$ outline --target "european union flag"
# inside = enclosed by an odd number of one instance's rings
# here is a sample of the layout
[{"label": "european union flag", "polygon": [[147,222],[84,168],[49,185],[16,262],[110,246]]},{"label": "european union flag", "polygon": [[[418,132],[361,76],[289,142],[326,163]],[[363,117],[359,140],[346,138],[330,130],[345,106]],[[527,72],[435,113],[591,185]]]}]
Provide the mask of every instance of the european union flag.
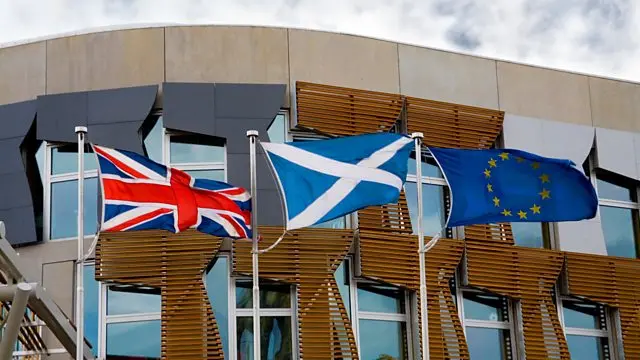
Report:
[{"label": "european union flag", "polygon": [[448,226],[455,226],[507,222],[551,222],[572,221],[593,218],[597,212],[598,202],[596,193],[589,179],[577,169],[572,161],[542,157],[531,153],[513,149],[497,149],[479,150],[432,148],[428,148],[441,168],[450,187],[452,202]]}]

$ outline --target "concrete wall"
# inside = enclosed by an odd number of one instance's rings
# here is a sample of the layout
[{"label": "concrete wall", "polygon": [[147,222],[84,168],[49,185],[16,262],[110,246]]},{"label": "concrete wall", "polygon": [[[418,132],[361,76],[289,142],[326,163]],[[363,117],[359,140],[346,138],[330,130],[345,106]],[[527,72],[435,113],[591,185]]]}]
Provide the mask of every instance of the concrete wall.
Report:
[{"label": "concrete wall", "polygon": [[[33,99],[40,95],[160,84],[158,102],[162,99],[162,82],[220,82],[288,84],[287,103],[296,81],[307,81],[386,92],[502,110],[511,116],[633,132],[640,131],[640,85],[447,52],[354,36],[312,31],[265,28],[261,27],[194,26],[124,30],[60,38],[0,49],[0,105]],[[34,279],[55,287],[54,298],[67,314],[71,315],[73,260],[75,256],[75,243],[62,241],[29,246],[20,250],[22,256],[33,261]]]}]

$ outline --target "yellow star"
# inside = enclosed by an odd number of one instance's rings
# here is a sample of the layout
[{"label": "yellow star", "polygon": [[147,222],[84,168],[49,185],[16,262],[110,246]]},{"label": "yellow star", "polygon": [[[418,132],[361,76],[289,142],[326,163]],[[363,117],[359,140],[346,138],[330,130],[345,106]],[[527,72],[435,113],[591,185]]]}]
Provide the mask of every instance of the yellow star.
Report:
[{"label": "yellow star", "polygon": [[539,193],[540,196],[541,194],[542,199],[545,199],[550,198],[550,191],[544,188],[543,188],[542,192]]},{"label": "yellow star", "polygon": [[522,219],[527,219],[527,213],[521,210],[518,213],[518,214],[521,220]]},{"label": "yellow star", "polygon": [[509,154],[505,152],[504,152],[499,155],[502,160],[508,160],[509,158]]},{"label": "yellow star", "polygon": [[541,165],[537,162],[533,162],[531,165],[533,169],[538,169],[540,166]]},{"label": "yellow star", "polygon": [[493,192],[493,189],[492,184],[487,184],[487,188],[488,192]]},{"label": "yellow star", "polygon": [[500,199],[498,197],[494,197],[493,200],[494,205],[497,207],[499,207],[500,203]]},{"label": "yellow star", "polygon": [[530,208],[532,210],[533,214],[540,214],[540,211],[541,207],[535,204]]},{"label": "yellow star", "polygon": [[490,166],[491,167],[495,167],[497,166],[496,161],[496,160],[492,158],[492,160],[491,158],[488,162]]},{"label": "yellow star", "polygon": [[486,178],[489,178],[491,175],[491,171],[487,169],[485,169],[484,174]]},{"label": "yellow star", "polygon": [[512,216],[512,214],[510,210],[505,209],[500,213],[503,214],[505,216]]},{"label": "yellow star", "polygon": [[544,185],[544,183],[546,183],[550,182],[549,177],[547,174],[543,174],[539,177]]},{"label": "yellow star", "polygon": [[516,157],[517,162],[520,163],[524,162],[524,159],[520,157]]}]

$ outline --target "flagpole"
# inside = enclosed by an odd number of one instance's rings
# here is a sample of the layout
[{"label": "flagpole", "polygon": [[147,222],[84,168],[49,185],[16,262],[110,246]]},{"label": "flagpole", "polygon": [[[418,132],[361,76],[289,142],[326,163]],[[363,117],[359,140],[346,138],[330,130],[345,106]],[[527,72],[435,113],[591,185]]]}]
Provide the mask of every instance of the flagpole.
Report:
[{"label": "flagpole", "polygon": [[429,354],[428,331],[427,300],[426,270],[423,221],[422,177],[421,166],[422,160],[421,145],[424,133],[416,132],[411,135],[415,143],[416,165],[416,182],[417,190],[418,218],[417,225],[419,245],[418,251],[419,255],[420,287],[420,300],[421,326],[422,330],[421,339],[422,344],[421,349],[422,359],[427,360],[430,358]]},{"label": "flagpole", "polygon": [[257,191],[256,156],[256,143],[258,136],[258,131],[254,130],[249,130],[246,134],[249,139],[250,147],[250,168],[251,216],[252,244],[253,244],[252,253],[252,277],[253,291],[252,295],[253,311],[253,342],[254,360],[260,360],[260,331],[259,292],[259,268],[258,257],[259,253],[258,246],[257,205]]},{"label": "flagpole", "polygon": [[83,285],[84,279],[83,273],[84,253],[84,156],[85,138],[87,131],[87,127],[79,126],[74,128],[77,135],[78,151],[78,204],[77,227],[77,255],[76,284],[77,288],[76,297],[76,360],[83,360],[84,356],[84,289]]}]

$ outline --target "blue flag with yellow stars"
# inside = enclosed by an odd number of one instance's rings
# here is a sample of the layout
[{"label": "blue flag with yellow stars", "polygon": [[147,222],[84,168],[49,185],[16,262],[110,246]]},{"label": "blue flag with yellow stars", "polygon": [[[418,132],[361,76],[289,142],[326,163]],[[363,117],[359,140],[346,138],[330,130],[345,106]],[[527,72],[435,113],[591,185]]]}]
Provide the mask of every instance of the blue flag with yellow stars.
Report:
[{"label": "blue flag with yellow stars", "polygon": [[597,214],[598,198],[590,180],[576,168],[574,163],[569,160],[547,158],[515,149],[495,149],[481,150],[430,148],[429,149],[442,170],[450,188],[452,200],[448,226],[455,226],[507,222],[550,222],[573,221],[592,218]]}]

